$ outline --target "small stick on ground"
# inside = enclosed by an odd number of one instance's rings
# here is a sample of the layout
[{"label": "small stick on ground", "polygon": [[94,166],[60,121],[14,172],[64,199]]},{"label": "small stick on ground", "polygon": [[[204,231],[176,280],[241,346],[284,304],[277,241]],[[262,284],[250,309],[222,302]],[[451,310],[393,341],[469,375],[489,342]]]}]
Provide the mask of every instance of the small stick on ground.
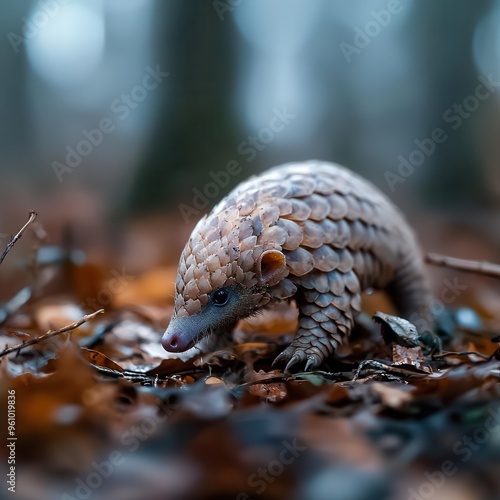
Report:
[{"label": "small stick on ground", "polygon": [[14,245],[21,237],[24,231],[25,231],[29,224],[31,224],[35,219],[37,215],[38,214],[34,211],[32,209],[29,213],[29,218],[28,220],[15,236],[13,236],[11,240],[8,244],[6,248],[0,257],[0,263],[1,265],[6,256]]},{"label": "small stick on ground", "polygon": [[454,356],[459,357],[473,355],[477,356],[487,361],[489,361],[492,359],[492,355],[489,355],[485,354],[475,351],[463,351],[459,352],[443,352],[432,356],[432,359],[442,359],[448,357],[452,357]]},{"label": "small stick on ground", "polygon": [[99,314],[104,312],[104,308],[85,316],[77,321],[71,324],[56,330],[51,330],[40,336],[29,340],[15,346],[5,348],[1,353],[0,351],[0,358],[12,352],[21,350],[28,346],[33,345],[41,341],[59,334],[73,330],[77,328],[88,321],[92,319]]},{"label": "small stick on ground", "polygon": [[500,278],[500,265],[484,261],[478,261],[456,258],[433,253],[428,253],[426,256],[426,262],[434,265],[446,267],[469,272],[473,272],[495,278]]}]

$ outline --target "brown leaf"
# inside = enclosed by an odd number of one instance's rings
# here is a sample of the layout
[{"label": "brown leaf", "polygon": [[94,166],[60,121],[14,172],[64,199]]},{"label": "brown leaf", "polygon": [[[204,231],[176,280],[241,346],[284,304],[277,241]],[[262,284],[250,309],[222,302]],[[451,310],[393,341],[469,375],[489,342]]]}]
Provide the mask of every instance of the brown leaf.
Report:
[{"label": "brown leaf", "polygon": [[115,371],[121,372],[125,371],[121,366],[100,352],[91,349],[85,348],[81,348],[82,353],[88,361],[94,365],[101,367],[108,368]]},{"label": "brown leaf", "polygon": [[419,370],[421,370],[430,373],[431,369],[426,362],[424,356],[420,347],[416,347],[410,348],[394,344],[393,347],[393,361],[394,365],[408,365],[413,366]]},{"label": "brown leaf", "polygon": [[374,392],[378,394],[385,406],[395,409],[400,409],[408,403],[412,401],[414,397],[412,394],[413,388],[411,387],[399,384],[385,383],[376,382],[370,387]]},{"label": "brown leaf", "polygon": [[415,326],[405,319],[397,316],[394,316],[377,311],[373,316],[373,320],[381,325],[381,329],[382,335],[386,343],[394,342],[404,347],[416,347],[420,345],[419,336],[418,332]]},{"label": "brown leaf", "polygon": [[249,393],[271,403],[276,403],[285,399],[287,395],[286,387],[284,383],[278,383],[274,384],[254,384],[248,387]]},{"label": "brown leaf", "polygon": [[146,372],[147,375],[171,375],[179,373],[186,372],[196,371],[195,367],[191,361],[183,361],[179,358],[163,359],[158,365],[151,369]]},{"label": "brown leaf", "polygon": [[[119,282],[121,286],[113,296],[113,306],[123,308],[129,306],[134,306],[138,303],[155,304],[161,304],[164,308],[166,304],[173,304],[174,286],[178,267],[173,266],[154,268],[136,277],[132,276],[130,280],[123,279]],[[113,285],[117,282],[117,277],[111,277],[107,285],[110,290],[114,290]]]}]

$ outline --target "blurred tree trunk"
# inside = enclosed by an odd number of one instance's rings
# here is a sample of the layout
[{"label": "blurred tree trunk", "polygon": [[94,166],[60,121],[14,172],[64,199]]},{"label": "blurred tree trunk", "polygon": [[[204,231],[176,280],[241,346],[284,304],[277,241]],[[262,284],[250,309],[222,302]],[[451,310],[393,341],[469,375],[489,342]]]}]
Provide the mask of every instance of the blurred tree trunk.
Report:
[{"label": "blurred tree trunk", "polygon": [[222,22],[210,1],[194,0],[188,2],[157,2],[157,61],[162,69],[169,72],[150,146],[138,171],[130,198],[130,210],[134,212],[158,208],[182,199],[192,199],[192,188],[202,189],[210,179],[206,173],[212,169],[221,170],[231,158],[220,159],[228,150],[233,150],[241,139],[242,132],[238,132],[239,123],[231,110],[236,75],[235,44],[234,28],[230,12]]},{"label": "blurred tree trunk", "polygon": [[473,54],[473,38],[478,22],[491,10],[492,0],[478,0],[474,2],[458,2],[454,0],[441,0],[437,2],[417,2],[414,6],[417,19],[412,25],[412,36],[417,58],[420,62],[426,78],[429,92],[433,97],[429,102],[421,104],[429,107],[429,120],[427,128],[429,135],[436,126],[445,129],[450,137],[442,144],[438,144],[432,159],[433,169],[429,172],[423,196],[429,203],[443,205],[452,204],[456,207],[457,199],[461,200],[462,207],[484,201],[484,183],[481,178],[481,172],[475,164],[480,159],[471,129],[477,116],[473,115],[462,123],[456,131],[451,131],[450,124],[443,122],[443,113],[455,103],[462,104],[466,97],[474,94],[480,73],[474,63]]},{"label": "blurred tree trunk", "polygon": [[[2,66],[2,77],[0,81],[0,88],[2,119],[0,123],[0,147],[3,164],[8,166],[7,176],[17,177],[22,171],[28,178],[38,174],[39,168],[34,168],[32,160],[34,156],[34,136],[32,124],[30,117],[30,102],[26,94],[27,82],[30,76],[26,54],[26,44],[20,40],[23,35],[23,19],[28,15],[31,8],[30,2],[21,2],[10,5],[2,16],[0,24],[3,28],[3,41],[0,48],[0,59]],[[11,140],[14,136],[18,140]]]}]

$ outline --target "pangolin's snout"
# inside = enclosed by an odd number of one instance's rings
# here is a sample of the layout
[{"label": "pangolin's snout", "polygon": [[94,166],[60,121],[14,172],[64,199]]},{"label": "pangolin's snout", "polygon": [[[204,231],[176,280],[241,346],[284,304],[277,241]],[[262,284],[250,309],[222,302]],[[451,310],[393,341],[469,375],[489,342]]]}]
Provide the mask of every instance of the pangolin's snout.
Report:
[{"label": "pangolin's snout", "polygon": [[175,332],[170,332],[167,330],[164,334],[161,342],[164,349],[169,352],[181,352],[185,351],[191,347],[192,342],[186,342],[184,338],[179,334]]},{"label": "pangolin's snout", "polygon": [[179,343],[178,336],[175,334],[171,334],[165,333],[162,338],[161,342],[164,349],[170,352],[179,352],[178,345],[179,347]]},{"label": "pangolin's snout", "polygon": [[194,345],[195,335],[192,334],[180,318],[174,318],[168,326],[167,329],[163,335],[161,342],[164,349],[169,352],[183,352],[189,349]]}]

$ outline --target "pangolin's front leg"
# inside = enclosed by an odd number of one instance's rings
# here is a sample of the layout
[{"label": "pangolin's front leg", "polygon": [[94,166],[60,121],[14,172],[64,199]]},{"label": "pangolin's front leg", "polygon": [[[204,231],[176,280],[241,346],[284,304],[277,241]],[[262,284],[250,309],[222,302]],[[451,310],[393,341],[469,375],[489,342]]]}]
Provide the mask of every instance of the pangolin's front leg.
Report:
[{"label": "pangolin's front leg", "polygon": [[334,271],[327,273],[319,271],[314,271],[302,278],[297,284],[302,288],[302,293],[296,298],[299,311],[299,329],[291,345],[287,348],[276,358],[275,363],[287,362],[285,372],[297,363],[305,363],[305,371],[316,368],[328,357],[345,341],[353,327],[355,317],[361,310],[360,284],[358,279],[352,270],[345,273]]}]

